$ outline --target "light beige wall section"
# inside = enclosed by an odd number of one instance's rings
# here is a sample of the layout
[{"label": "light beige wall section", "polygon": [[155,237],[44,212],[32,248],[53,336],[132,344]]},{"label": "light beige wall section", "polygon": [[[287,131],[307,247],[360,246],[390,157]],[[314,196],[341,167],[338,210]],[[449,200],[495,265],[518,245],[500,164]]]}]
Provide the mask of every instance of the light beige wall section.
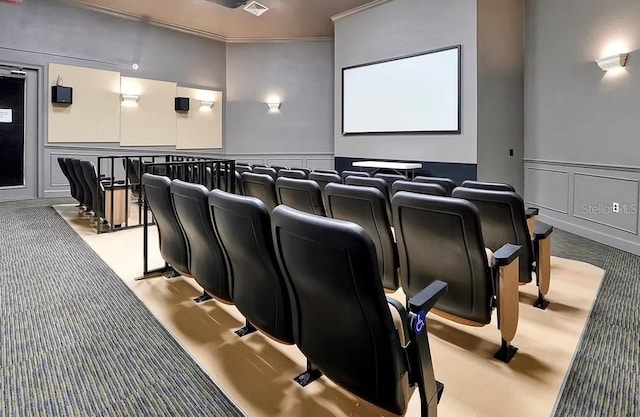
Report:
[{"label": "light beige wall section", "polygon": [[[190,98],[190,110],[187,112],[176,112],[177,116],[177,149],[199,149],[222,148],[222,118],[223,96],[222,92],[181,87],[177,87],[177,97],[186,97]],[[213,101],[214,105],[211,107],[201,105],[201,100]]]},{"label": "light beige wall section", "polygon": [[[120,73],[116,72],[50,63],[49,67],[48,88],[48,142],[120,142]],[[58,77],[62,77],[62,84],[73,88],[73,104],[69,105],[51,104],[51,86],[56,85]]]},{"label": "light beige wall section", "polygon": [[134,105],[121,104],[121,123],[120,146],[176,146],[177,125],[174,107],[174,101],[177,87],[176,83],[127,77],[121,77],[121,93],[126,94],[135,94],[140,96],[138,100]]}]

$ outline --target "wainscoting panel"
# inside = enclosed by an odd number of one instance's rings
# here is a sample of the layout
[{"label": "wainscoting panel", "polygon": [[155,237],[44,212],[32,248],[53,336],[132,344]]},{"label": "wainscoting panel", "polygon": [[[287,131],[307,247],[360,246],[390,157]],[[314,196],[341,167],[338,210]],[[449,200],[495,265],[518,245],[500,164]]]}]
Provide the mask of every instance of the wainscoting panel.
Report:
[{"label": "wainscoting panel", "polygon": [[[574,172],[573,203],[573,217],[587,220],[634,234],[638,234],[638,215],[637,211],[638,195],[638,179],[632,179],[618,178]],[[618,204],[618,212],[614,212],[614,203]]]},{"label": "wainscoting panel", "polygon": [[[525,199],[527,205],[540,208],[540,220],[572,233],[636,254],[640,255],[639,217],[638,210],[640,195],[640,167],[618,166],[543,160],[525,159]],[[614,203],[618,203],[619,211],[614,213]]]},{"label": "wainscoting panel", "polygon": [[525,193],[527,197],[527,202],[540,207],[566,214],[568,213],[569,179],[568,171],[564,171],[555,169],[527,168],[525,171]]}]

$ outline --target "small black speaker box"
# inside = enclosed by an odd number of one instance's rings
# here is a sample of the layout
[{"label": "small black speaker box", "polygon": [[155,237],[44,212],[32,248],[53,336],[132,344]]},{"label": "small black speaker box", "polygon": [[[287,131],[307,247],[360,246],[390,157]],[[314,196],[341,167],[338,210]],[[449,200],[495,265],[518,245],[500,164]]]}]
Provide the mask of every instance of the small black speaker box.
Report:
[{"label": "small black speaker box", "polygon": [[190,107],[190,101],[188,97],[176,97],[175,100],[175,110],[178,111],[184,112],[189,111]]},{"label": "small black speaker box", "polygon": [[72,104],[73,98],[73,89],[70,87],[56,86],[52,86],[52,93],[51,95],[52,99],[52,103],[67,104]]}]

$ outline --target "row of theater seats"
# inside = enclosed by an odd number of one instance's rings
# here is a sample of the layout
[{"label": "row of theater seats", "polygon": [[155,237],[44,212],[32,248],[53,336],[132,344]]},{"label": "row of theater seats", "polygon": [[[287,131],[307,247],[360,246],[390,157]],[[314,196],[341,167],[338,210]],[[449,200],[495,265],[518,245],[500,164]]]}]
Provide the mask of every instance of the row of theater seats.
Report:
[{"label": "row of theater seats", "polygon": [[420,289],[414,282],[406,305],[385,296],[375,245],[367,231],[356,224],[311,214],[281,205],[272,211],[258,198],[234,194],[219,190],[208,191],[206,187],[145,173],[142,180],[146,198],[156,220],[160,238],[160,251],[165,261],[180,275],[194,278],[205,292],[198,302],[212,297],[221,302],[234,304],[246,319],[246,326],[236,332],[240,337],[258,330],[285,344],[296,344],[308,360],[307,370],[294,379],[303,386],[324,375],[359,397],[395,414],[404,414],[413,388],[419,389],[422,417],[437,415],[437,404],[444,387],[435,381],[426,329],[426,314],[447,291],[447,284],[436,279]]},{"label": "row of theater seats", "polygon": [[72,197],[80,204],[78,206],[81,211],[99,224],[108,224],[107,214],[108,208],[105,203],[107,201],[105,189],[112,189],[123,186],[124,182],[116,181],[112,185],[111,180],[102,178],[99,182],[95,166],[92,161],[81,160],[70,158],[58,158],[57,160],[60,168],[69,183]]},{"label": "row of theater seats", "polygon": [[[273,175],[255,174],[266,169],[259,167],[241,174],[241,186],[245,195],[259,198],[271,211],[281,204],[309,213],[353,222],[363,227],[374,241],[382,283],[387,290],[394,291],[401,285],[409,297],[415,294],[415,289],[435,279],[444,279],[454,286],[438,305],[437,313],[465,324],[484,325],[490,322],[492,309],[497,306],[501,317],[498,324],[502,332],[502,348],[497,355],[508,362],[515,351],[508,344],[514,337],[518,319],[518,304],[513,302],[501,306],[500,301],[518,300],[518,286],[536,281],[538,296],[534,306],[544,309],[548,303],[545,298],[550,286],[550,237],[553,227],[535,223],[536,209],[525,209],[524,203],[513,187],[507,184],[466,181],[459,187],[448,178],[416,177],[412,182],[402,175],[380,174],[372,178],[362,172],[337,174],[310,172],[307,180],[280,175],[274,182]],[[501,286],[494,261],[494,252],[502,253],[511,245],[521,246],[518,259],[508,265],[517,278],[516,284],[508,287]],[[469,259],[468,265],[459,263],[461,252]],[[510,321],[512,330],[505,324]]]}]

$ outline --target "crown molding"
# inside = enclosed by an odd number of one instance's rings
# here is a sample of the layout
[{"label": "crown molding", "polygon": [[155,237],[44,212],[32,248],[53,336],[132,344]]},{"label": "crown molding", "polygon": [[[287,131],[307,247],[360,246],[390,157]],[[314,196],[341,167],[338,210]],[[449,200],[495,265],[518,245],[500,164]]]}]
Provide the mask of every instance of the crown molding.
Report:
[{"label": "crown molding", "polygon": [[297,42],[319,42],[332,41],[334,37],[284,37],[280,38],[276,37],[272,38],[228,37],[210,32],[196,29],[160,20],[150,18],[104,6],[95,5],[86,3],[81,0],[69,0],[70,2],[83,8],[107,14],[124,19],[138,21],[150,24],[155,26],[173,30],[226,43],[274,43]]},{"label": "crown molding", "polygon": [[356,14],[374,7],[376,7],[391,1],[393,0],[375,0],[371,2],[346,11],[335,15],[331,17],[332,22],[336,23],[335,22],[343,18]]}]

